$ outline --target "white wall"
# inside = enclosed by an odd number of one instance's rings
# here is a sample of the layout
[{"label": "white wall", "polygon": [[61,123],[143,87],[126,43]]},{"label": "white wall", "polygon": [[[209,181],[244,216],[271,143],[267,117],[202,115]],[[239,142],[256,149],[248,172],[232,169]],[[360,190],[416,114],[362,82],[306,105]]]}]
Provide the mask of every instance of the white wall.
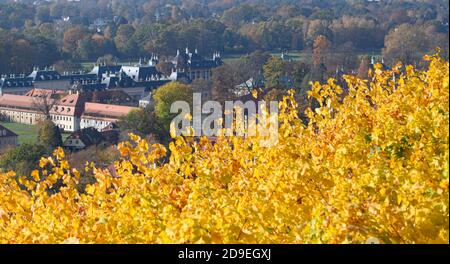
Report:
[{"label": "white wall", "polygon": [[44,115],[29,111],[24,111],[19,109],[15,110],[9,109],[0,109],[0,112],[2,115],[7,117],[8,121],[17,123],[28,124],[33,125],[38,123],[38,121],[42,120]]},{"label": "white wall", "polygon": [[111,123],[111,121],[102,120],[98,120],[89,118],[81,118],[80,126],[80,130],[81,129],[89,127],[93,127],[99,131],[100,131]]}]

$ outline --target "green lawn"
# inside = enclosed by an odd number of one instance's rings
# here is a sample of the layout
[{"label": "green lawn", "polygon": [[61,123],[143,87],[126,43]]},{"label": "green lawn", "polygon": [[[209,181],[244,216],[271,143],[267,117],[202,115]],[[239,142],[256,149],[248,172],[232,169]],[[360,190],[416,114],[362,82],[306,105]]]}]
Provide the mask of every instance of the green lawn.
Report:
[{"label": "green lawn", "polygon": [[[37,138],[38,130],[36,125],[31,125],[15,123],[1,122],[0,123],[0,124],[14,132],[19,136],[18,138],[18,142],[19,144],[28,143],[35,143],[37,142]],[[66,133],[62,133],[62,140],[64,141],[70,134]]]}]

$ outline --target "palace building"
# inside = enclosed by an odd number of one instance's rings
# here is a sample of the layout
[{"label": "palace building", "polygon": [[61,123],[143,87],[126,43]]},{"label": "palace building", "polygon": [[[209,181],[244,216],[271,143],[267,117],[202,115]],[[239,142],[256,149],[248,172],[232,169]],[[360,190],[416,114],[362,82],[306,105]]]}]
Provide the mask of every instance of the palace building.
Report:
[{"label": "palace building", "polygon": [[94,127],[99,130],[117,121],[122,116],[127,114],[136,107],[123,106],[106,104],[92,103],[86,102],[84,95],[76,93],[64,96],[59,99],[54,99],[46,96],[45,101],[42,97],[36,96],[37,97],[21,95],[6,94],[0,95],[0,120],[8,122],[13,122],[33,125],[44,119],[46,115],[42,108],[51,108],[48,112],[52,121],[62,130],[68,132],[73,132],[88,127]]},{"label": "palace building", "polygon": [[199,55],[197,49],[193,50],[195,51],[191,53],[187,47],[184,53],[182,53],[177,49],[177,55],[173,58],[172,62],[175,68],[176,72],[180,72],[186,74],[190,80],[194,80],[199,78],[207,80],[211,79],[212,69],[223,64],[219,51],[214,53],[212,59],[206,59]]},{"label": "palace building", "polygon": [[138,63],[134,64],[131,63],[122,65],[104,65],[106,64],[95,65],[90,72],[64,72],[61,74],[51,67],[47,67],[42,69],[35,67],[31,73],[27,75],[23,74],[16,75],[12,74],[8,75],[2,75],[0,78],[0,94],[10,94],[23,95],[34,88],[78,92],[82,93],[107,90],[112,89],[121,89],[136,101],[145,96],[153,90],[171,81],[178,81],[190,83],[192,81],[199,78],[209,80],[212,74],[212,69],[223,64],[221,57],[219,52],[215,52],[211,59],[205,58],[200,55],[196,48],[193,53],[188,48],[182,53],[178,50],[176,56],[171,60],[173,67],[171,76],[166,76],[159,71],[156,66],[159,62],[158,55],[152,55],[150,59],[140,59]]},{"label": "palace building", "polygon": [[120,117],[127,115],[130,111],[139,109],[140,108],[126,106],[105,104],[95,103],[85,103],[84,113],[81,116],[80,128],[83,129],[89,127],[93,127],[100,131],[118,121]]}]

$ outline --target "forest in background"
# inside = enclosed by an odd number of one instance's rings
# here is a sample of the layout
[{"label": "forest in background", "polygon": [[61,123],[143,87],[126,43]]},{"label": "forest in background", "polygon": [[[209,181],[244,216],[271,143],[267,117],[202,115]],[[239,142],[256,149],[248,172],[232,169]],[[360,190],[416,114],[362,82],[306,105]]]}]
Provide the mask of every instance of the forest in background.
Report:
[{"label": "forest in background", "polygon": [[92,61],[105,56],[119,60],[135,60],[156,53],[162,57],[175,55],[177,49],[184,50],[186,46],[199,49],[199,53],[210,56],[215,50],[227,54],[246,54],[258,50],[270,52],[292,51],[311,52],[318,37],[323,35],[326,49],[325,53],[338,54],[335,64],[345,64],[354,69],[360,64],[356,59],[346,63],[348,56],[356,53],[377,54],[381,53],[389,64],[398,60],[413,64],[418,63],[424,53],[433,53],[435,47],[441,47],[443,56],[448,57],[448,38],[449,4],[446,0],[395,1],[339,0],[335,1],[303,0],[296,1],[288,0],[249,0],[245,1],[231,0],[145,0],[121,1],[117,0],[43,1],[22,0],[18,1],[0,1],[0,73],[5,74],[29,73],[35,65],[42,67],[53,65],[61,71],[80,69],[79,62]]}]

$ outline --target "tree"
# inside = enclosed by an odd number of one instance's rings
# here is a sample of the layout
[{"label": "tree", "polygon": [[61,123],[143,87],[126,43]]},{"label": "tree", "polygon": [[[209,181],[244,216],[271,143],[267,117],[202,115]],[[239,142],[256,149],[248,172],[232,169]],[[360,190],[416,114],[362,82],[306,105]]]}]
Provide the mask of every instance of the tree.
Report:
[{"label": "tree", "polygon": [[265,52],[258,50],[246,55],[241,57],[239,60],[240,63],[237,65],[236,69],[241,77],[240,79],[244,80],[244,81],[249,79],[250,78],[258,76],[262,71],[264,66],[271,57],[271,55],[267,52]]},{"label": "tree", "polygon": [[110,65],[117,65],[118,63],[118,58],[110,54],[109,54],[102,56],[97,59],[97,64],[103,65],[101,64]]},{"label": "tree", "polygon": [[[242,84],[251,78],[258,79],[262,74],[263,66],[269,59],[271,57],[269,53],[263,52],[258,50],[247,55],[239,57],[239,60],[229,62],[219,67],[213,69],[212,74],[211,95],[214,101],[215,100],[223,103],[224,101],[233,99],[235,95],[234,95],[233,91],[236,85]],[[249,92],[251,92],[252,87],[247,87]]]},{"label": "tree", "polygon": [[158,88],[155,92],[153,97],[155,104],[155,114],[158,119],[166,130],[169,132],[170,124],[172,120],[177,114],[170,113],[170,109],[172,104],[176,101],[182,101],[186,102],[190,105],[192,110],[192,100],[193,96],[192,87],[188,85],[176,82],[171,82]]},{"label": "tree", "polygon": [[420,27],[408,24],[403,24],[393,29],[386,35],[385,40],[385,46],[382,51],[382,53],[386,61],[391,64],[396,62],[401,61],[406,64],[417,64],[421,61],[423,54],[436,47],[430,47],[430,39]]},{"label": "tree", "polygon": [[174,68],[174,66],[172,62],[166,61],[161,61],[156,65],[156,69],[164,75],[166,76],[170,76]]},{"label": "tree", "polygon": [[[90,164],[83,168],[95,175],[95,182],[90,183],[79,193],[80,171],[72,169],[62,149],[56,149],[51,157],[43,157],[29,178],[19,177],[18,181],[30,191],[25,193],[13,180],[14,172],[0,173],[0,241],[7,243],[185,243],[330,243],[405,243],[448,243],[449,235],[449,147],[448,90],[449,62],[433,56],[426,71],[410,67],[395,80],[390,82],[393,71],[379,68],[373,73],[377,76],[363,82],[350,76],[347,80],[350,93],[342,98],[342,89],[331,80],[324,84],[315,83],[309,94],[320,103],[320,107],[305,109],[310,122],[304,123],[299,117],[292,93],[279,102],[277,142],[269,147],[263,144],[264,135],[244,137],[236,135],[216,137],[213,142],[207,138],[177,137],[167,147],[153,143],[131,133],[130,140],[117,145],[121,156],[108,171]],[[48,195],[46,188],[62,181],[65,187]]]},{"label": "tree", "polygon": [[328,54],[329,53],[332,46],[332,44],[328,39],[327,37],[323,35],[319,35],[315,40],[313,46],[313,64],[316,66],[320,65],[325,63],[325,59]]},{"label": "tree", "polygon": [[84,39],[88,34],[87,30],[84,27],[78,26],[69,29],[64,33],[63,40],[63,51],[68,53],[72,55],[76,50],[78,47],[78,43],[79,41]]},{"label": "tree", "polygon": [[276,56],[272,56],[264,66],[264,77],[266,81],[266,83],[270,86],[276,86],[280,85],[280,78],[287,73],[285,68],[287,63],[283,61],[280,57]]},{"label": "tree", "polygon": [[235,85],[239,85],[239,81],[236,77],[235,70],[231,66],[227,64],[222,65],[213,69],[211,78],[212,82],[211,95],[212,99],[219,102],[223,104],[226,100],[230,100],[234,98],[233,90]]},{"label": "tree", "polygon": [[[290,71],[288,72],[289,76],[293,79],[294,83],[294,87],[296,87],[298,92],[306,90],[306,88],[309,88],[305,84],[305,80],[307,80],[307,75],[311,72],[311,68],[310,65],[306,64],[307,63],[295,61],[290,63]],[[307,81],[306,84],[308,83]]]},{"label": "tree", "polygon": [[77,48],[73,54],[77,59],[86,60],[90,60],[95,58],[96,54],[95,55],[96,50],[95,49],[92,41],[90,37],[85,37],[77,42]]},{"label": "tree", "polygon": [[38,167],[38,163],[41,157],[48,154],[47,148],[41,145],[25,143],[11,149],[5,153],[0,156],[0,168],[6,171],[13,170],[17,173],[18,176],[25,175],[30,175],[31,171]]},{"label": "tree", "polygon": [[197,78],[191,82],[192,91],[195,93],[201,93],[202,95],[202,101],[210,100],[211,98],[211,92],[212,82],[210,79],[208,80],[201,78]]},{"label": "tree", "polygon": [[361,58],[361,61],[359,65],[357,74],[358,78],[364,79],[367,78],[368,73],[370,68],[370,64],[369,57],[367,56],[365,56]]},{"label": "tree", "polygon": [[44,146],[49,150],[52,150],[63,145],[61,133],[59,127],[54,124],[50,119],[45,119],[47,120],[43,120],[37,125],[39,126],[38,135],[37,139],[39,143],[40,144]]},{"label": "tree", "polygon": [[53,65],[54,69],[59,72],[61,73],[66,72],[71,72],[79,70],[81,68],[82,68],[81,64],[73,61],[71,60],[57,60]]},{"label": "tree", "polygon": [[38,19],[40,23],[49,22],[50,20],[50,10],[48,6],[38,6],[36,10],[36,15],[37,21]]},{"label": "tree", "polygon": [[33,98],[33,106],[38,112],[40,114],[47,120],[51,120],[51,111],[55,105],[57,101],[53,98],[52,98],[55,93],[54,89],[50,94],[44,94],[40,96],[34,97]]},{"label": "tree", "polygon": [[154,135],[159,142],[166,142],[169,137],[169,133],[165,128],[163,123],[159,119],[156,115],[154,107],[148,107],[144,109],[139,109],[131,111],[125,116],[121,117],[118,123],[118,126],[121,131],[132,132],[141,135],[141,136]]},{"label": "tree", "polygon": [[132,26],[127,24],[123,24],[118,27],[115,38],[114,37],[114,42],[118,52],[122,54],[124,56],[131,56],[136,53],[138,49],[137,45],[133,38],[133,33],[134,35],[135,30]]}]

